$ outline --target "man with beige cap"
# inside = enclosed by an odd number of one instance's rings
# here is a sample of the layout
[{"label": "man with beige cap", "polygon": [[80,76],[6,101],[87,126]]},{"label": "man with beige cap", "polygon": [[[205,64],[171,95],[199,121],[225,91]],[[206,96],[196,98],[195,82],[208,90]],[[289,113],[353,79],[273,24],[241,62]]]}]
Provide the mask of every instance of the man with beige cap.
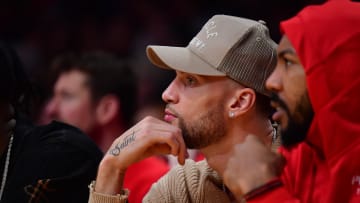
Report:
[{"label": "man with beige cap", "polygon": [[[160,154],[171,154],[178,157],[178,161],[181,165],[175,167],[167,174],[154,184],[142,202],[230,202],[234,200],[224,184],[221,177],[234,145],[242,142],[248,134],[257,135],[269,148],[276,133],[269,119],[270,109],[268,94],[264,87],[265,80],[276,66],[276,44],[270,39],[268,30],[262,22],[236,17],[223,15],[215,15],[204,25],[200,31],[191,41],[187,47],[149,46],[146,51],[149,59],[155,65],[162,68],[175,70],[176,74],[175,78],[163,93],[162,98],[167,104],[165,111],[164,121],[151,117],[146,117],[115,140],[100,164],[97,179],[90,186],[90,195],[89,202],[126,202],[129,191],[122,187],[126,169],[132,164],[147,157]],[[204,155],[206,160],[198,162],[185,160],[187,156],[186,148],[199,149]]]}]

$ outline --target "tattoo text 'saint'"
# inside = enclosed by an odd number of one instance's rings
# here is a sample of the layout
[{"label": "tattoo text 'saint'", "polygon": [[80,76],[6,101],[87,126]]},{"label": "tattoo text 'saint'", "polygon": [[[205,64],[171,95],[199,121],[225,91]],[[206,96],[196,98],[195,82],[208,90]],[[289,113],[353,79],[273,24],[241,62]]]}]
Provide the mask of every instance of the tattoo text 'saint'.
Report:
[{"label": "tattoo text 'saint'", "polygon": [[129,135],[128,135],[124,138],[123,142],[116,144],[114,148],[111,151],[110,149],[110,154],[114,155],[115,156],[119,155],[122,149],[123,149],[127,146],[132,142],[134,141],[136,136],[135,135],[135,131],[133,131],[133,133]]}]

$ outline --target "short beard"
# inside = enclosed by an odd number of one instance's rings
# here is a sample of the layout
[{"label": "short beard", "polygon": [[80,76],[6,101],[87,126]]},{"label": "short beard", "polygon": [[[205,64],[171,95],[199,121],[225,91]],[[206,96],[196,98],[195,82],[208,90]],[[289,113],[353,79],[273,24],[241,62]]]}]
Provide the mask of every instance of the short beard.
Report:
[{"label": "short beard", "polygon": [[307,133],[310,127],[312,119],[310,119],[304,120],[304,123],[300,124],[296,123],[292,118],[289,118],[288,125],[289,126],[285,129],[281,131],[281,137],[282,145],[286,148],[290,148],[296,145],[301,142],[302,142],[306,139]]},{"label": "short beard", "polygon": [[186,144],[187,148],[192,149],[200,149],[208,146],[217,142],[226,135],[225,124],[223,114],[224,110],[220,107],[214,107],[216,108],[206,113],[199,118],[194,121],[189,122],[185,122],[185,120],[179,116],[179,126],[182,131],[182,135]]},{"label": "short beard", "polygon": [[[283,108],[287,114],[288,120],[287,129],[281,129],[281,137],[282,145],[286,148],[290,148],[301,142],[305,140],[309,129],[313,120],[314,114],[308,95],[306,94],[302,96],[299,103],[297,103],[294,114],[291,114],[285,102],[280,99],[276,94],[272,94],[271,99],[279,104],[281,108]],[[300,119],[303,121],[298,121],[295,117]],[[281,128],[281,123],[280,126]]]}]

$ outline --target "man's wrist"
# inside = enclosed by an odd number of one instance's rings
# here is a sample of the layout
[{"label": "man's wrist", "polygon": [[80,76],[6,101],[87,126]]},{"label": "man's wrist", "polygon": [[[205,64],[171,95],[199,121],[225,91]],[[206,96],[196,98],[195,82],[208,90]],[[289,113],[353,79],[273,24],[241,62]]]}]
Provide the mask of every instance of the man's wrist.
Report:
[{"label": "man's wrist", "polygon": [[89,201],[87,202],[92,203],[104,202],[113,203],[127,203],[129,192],[130,191],[126,189],[122,189],[120,192],[120,193],[112,195],[100,193],[100,192],[95,191],[95,187],[96,183],[97,182],[93,181],[92,182],[89,186],[90,192]]},{"label": "man's wrist", "polygon": [[96,180],[96,184],[94,188],[96,192],[98,192],[106,194],[119,194],[122,189],[124,177],[126,172],[125,168],[124,170],[119,169],[114,162],[116,161],[114,158],[110,157],[104,157],[99,166],[98,173]]}]

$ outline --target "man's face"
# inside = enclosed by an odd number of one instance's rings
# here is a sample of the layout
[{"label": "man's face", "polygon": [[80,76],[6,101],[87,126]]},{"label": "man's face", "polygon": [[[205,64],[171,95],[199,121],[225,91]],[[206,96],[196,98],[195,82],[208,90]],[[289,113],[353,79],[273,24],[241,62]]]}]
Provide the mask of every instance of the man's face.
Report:
[{"label": "man's face", "polygon": [[164,101],[168,103],[165,112],[164,120],[181,128],[184,140],[188,148],[195,149],[203,148],[215,143],[225,136],[226,132],[225,118],[227,114],[225,111],[225,102],[229,97],[229,93],[232,88],[229,87],[233,81],[224,77],[211,77],[195,75],[177,71],[177,76],[163,93],[162,97]]},{"label": "man's face", "polygon": [[276,111],[271,118],[280,123],[282,131],[282,139],[284,147],[290,147],[295,144],[304,140],[311,123],[313,116],[313,112],[307,90],[306,81],[306,77],[304,69],[297,55],[295,50],[286,36],[284,36],[280,41],[277,52],[278,54],[278,62],[275,69],[266,82],[266,87],[273,92],[271,105],[276,109]]},{"label": "man's face", "polygon": [[53,119],[61,121],[70,124],[79,128],[87,134],[91,134],[92,131],[95,125],[95,108],[91,98],[91,93],[89,88],[87,84],[87,76],[82,72],[75,70],[70,71],[62,73],[59,77],[54,87],[53,93],[54,94],[48,105],[46,109],[46,113]]}]

